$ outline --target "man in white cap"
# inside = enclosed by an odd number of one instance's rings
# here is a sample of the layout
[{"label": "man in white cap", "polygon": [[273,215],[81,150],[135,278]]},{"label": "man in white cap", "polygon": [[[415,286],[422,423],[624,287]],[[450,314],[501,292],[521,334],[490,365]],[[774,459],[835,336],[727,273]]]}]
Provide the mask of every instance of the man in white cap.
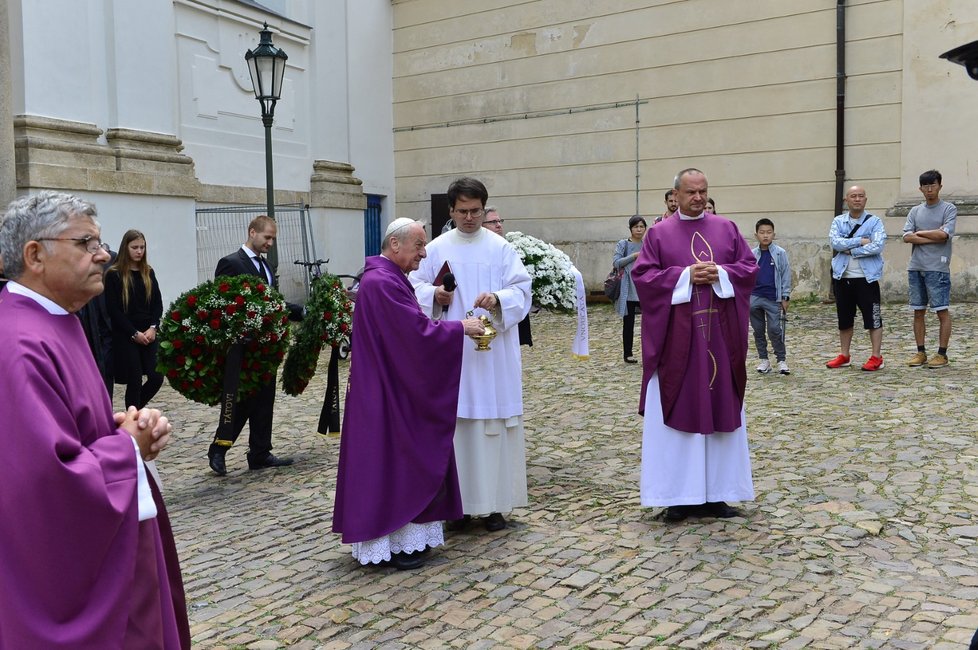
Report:
[{"label": "man in white cap", "polygon": [[404,218],[395,220],[386,231],[380,256],[368,257],[358,293],[354,321],[350,377],[342,433],[332,527],[352,549],[353,556],[363,565],[387,563],[401,570],[418,568],[425,562],[427,549],[443,544],[442,522],[463,516],[453,444],[464,336],[484,333],[482,323],[474,318],[459,321],[433,320],[423,313],[405,274],[417,268],[425,254],[426,235],[422,224]]}]

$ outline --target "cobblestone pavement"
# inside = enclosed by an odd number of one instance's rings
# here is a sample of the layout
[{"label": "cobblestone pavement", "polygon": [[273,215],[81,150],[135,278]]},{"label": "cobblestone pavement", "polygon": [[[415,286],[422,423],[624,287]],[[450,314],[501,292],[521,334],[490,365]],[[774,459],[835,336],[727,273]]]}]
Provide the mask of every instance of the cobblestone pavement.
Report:
[{"label": "cobblestone pavement", "polygon": [[[178,436],[158,462],[184,569],[195,648],[489,648],[621,648],[964,648],[978,625],[978,482],[975,402],[977,305],[955,306],[950,368],[910,369],[904,363],[913,351],[909,314],[900,306],[885,307],[884,369],[878,373],[823,368],[838,348],[833,305],[795,305],[786,335],[792,375],[757,375],[750,357],[747,410],[757,500],[743,505],[746,517],[665,524],[638,503],[641,418],[635,414],[642,369],[620,362],[620,321],[607,305],[591,308],[591,358],[580,362],[568,353],[574,322],[567,316],[540,314],[533,321],[535,347],[523,352],[530,506],[516,511],[504,532],[451,534],[419,572],[359,567],[330,528],[339,440],[315,433],[325,382],[318,376],[300,399],[278,395],[274,451],[297,459],[293,468],[248,472],[242,444],[228,452],[229,476],[220,479],[207,469],[205,453],[219,414],[163,388],[158,402],[174,419]],[[868,355],[868,336],[857,331],[852,361],[861,363]],[[936,319],[928,317],[929,336],[936,339]]]}]

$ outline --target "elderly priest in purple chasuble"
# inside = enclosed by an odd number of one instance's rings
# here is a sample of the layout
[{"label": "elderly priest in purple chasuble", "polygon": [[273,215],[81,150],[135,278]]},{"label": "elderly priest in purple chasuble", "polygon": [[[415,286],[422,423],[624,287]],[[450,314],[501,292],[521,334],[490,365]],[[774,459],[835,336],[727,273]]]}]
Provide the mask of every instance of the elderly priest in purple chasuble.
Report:
[{"label": "elderly priest in purple chasuble", "polygon": [[477,318],[448,321],[432,320],[421,310],[406,275],[425,258],[426,235],[422,223],[402,218],[390,223],[382,243],[381,255],[368,258],[360,284],[354,314],[350,374],[343,422],[332,531],[342,534],[342,542],[353,544],[352,555],[362,564],[390,564],[399,569],[414,569],[423,563],[428,549],[443,544],[443,521],[461,518],[462,511],[453,441],[464,346],[475,346],[464,335],[481,335],[485,329]]},{"label": "elderly priest in purple chasuble", "polygon": [[115,413],[76,312],[103,290],[102,265],[109,260],[92,204],[66,194],[46,192],[12,202],[0,226],[0,253],[9,282],[0,294],[0,395],[0,422],[4,422],[0,443],[0,649],[62,648],[76,650],[190,648],[190,636],[181,577],[174,542],[160,492],[143,460],[153,460],[168,442],[171,426],[157,409]]},{"label": "elderly priest in purple chasuble", "polygon": [[679,210],[648,230],[632,273],[642,308],[643,381],[639,407],[644,417],[640,493],[642,506],[665,506],[666,521],[680,521],[689,516],[733,517],[741,513],[725,502],[754,499],[744,408],[749,301],[758,267],[750,249],[734,223],[721,216],[705,213],[708,185],[704,173],[690,168],[676,176],[676,194]]}]

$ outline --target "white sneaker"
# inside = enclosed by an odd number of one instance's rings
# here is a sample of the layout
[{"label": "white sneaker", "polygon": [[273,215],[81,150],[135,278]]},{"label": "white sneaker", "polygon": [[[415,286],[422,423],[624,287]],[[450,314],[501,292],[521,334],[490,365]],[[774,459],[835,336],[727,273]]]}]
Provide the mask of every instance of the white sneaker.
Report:
[{"label": "white sneaker", "polygon": [[778,361],[778,367],[779,373],[783,375],[789,375],[790,371],[787,365],[786,361]]},{"label": "white sneaker", "polygon": [[757,367],[757,372],[764,374],[771,372],[772,368],[769,359],[761,359],[759,364]]}]

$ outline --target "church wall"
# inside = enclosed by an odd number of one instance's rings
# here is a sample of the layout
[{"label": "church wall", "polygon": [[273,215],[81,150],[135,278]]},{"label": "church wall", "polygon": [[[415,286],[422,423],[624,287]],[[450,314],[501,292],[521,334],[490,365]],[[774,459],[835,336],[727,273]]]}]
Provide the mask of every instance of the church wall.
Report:
[{"label": "church wall", "polygon": [[[181,0],[147,3],[112,0],[102,2],[1,0],[9,15],[8,71],[0,70],[0,84],[9,84],[14,157],[0,155],[0,170],[10,169],[9,179],[17,194],[53,189],[70,191],[97,202],[108,242],[115,246],[127,226],[144,230],[167,301],[196,283],[195,206],[265,202],[264,130],[243,55],[246,49],[256,46],[262,21],[268,20],[275,43],[289,54],[283,97],[276,109],[273,136],[276,201],[310,204],[319,257],[340,259],[340,272],[362,267],[364,192],[393,195],[393,160],[391,151],[390,4],[385,0],[291,0],[275,3],[276,15],[233,0]],[[243,239],[228,242],[229,251],[240,244]]]},{"label": "church wall", "polygon": [[[557,244],[571,255],[591,289],[598,289],[610,265],[615,240],[627,235],[627,217],[636,212],[636,174],[638,212],[651,217],[663,211],[662,195],[678,170],[691,165],[705,170],[721,212],[733,218],[752,241],[754,222],[764,215],[775,220],[780,241],[793,253],[800,295],[828,293],[828,230],[835,202],[836,79],[836,1],[821,0],[800,4],[768,1],[598,2],[543,0],[518,4],[491,2],[474,7],[431,0],[394,1],[394,116],[400,216],[427,217],[430,194],[443,192],[453,177],[468,173],[484,179],[510,230],[522,230]],[[907,127],[919,131],[918,118],[907,119],[908,105],[923,115],[933,100],[907,101],[908,75],[961,101],[978,87],[969,88],[961,68],[936,59],[937,54],[968,40],[965,19],[978,17],[978,7],[960,0],[926,3],[916,0],[854,0],[847,3],[846,178],[867,188],[872,213],[886,215],[916,183],[917,161],[908,187],[907,157],[921,158],[922,147],[903,145]],[[952,121],[959,138],[940,137],[931,148],[957,150],[944,167],[965,170],[971,151],[959,144],[962,131],[975,135],[976,126],[964,118]],[[884,286],[900,290],[904,262],[893,257]],[[903,219],[886,217],[888,233],[897,238]],[[952,191],[961,193],[974,186],[969,177]]]}]

